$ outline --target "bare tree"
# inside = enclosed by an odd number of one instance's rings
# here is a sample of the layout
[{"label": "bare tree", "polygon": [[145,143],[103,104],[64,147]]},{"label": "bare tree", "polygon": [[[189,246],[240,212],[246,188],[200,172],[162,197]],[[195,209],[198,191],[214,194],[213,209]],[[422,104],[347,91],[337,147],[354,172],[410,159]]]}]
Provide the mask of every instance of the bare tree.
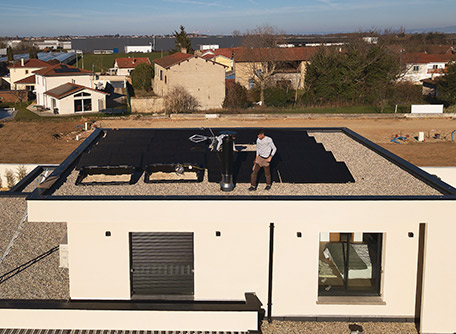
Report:
[{"label": "bare tree", "polygon": [[285,33],[278,30],[276,27],[265,24],[261,26],[257,26],[254,30],[249,30],[245,33],[242,45],[251,49],[247,51],[250,54],[248,64],[249,62],[249,71],[253,80],[260,90],[260,100],[262,105],[265,106],[264,92],[265,88],[272,82],[272,78],[276,71],[278,63],[277,55],[275,51],[278,45],[284,42],[284,37]]},{"label": "bare tree", "polygon": [[277,47],[277,45],[283,43],[285,34],[284,32],[280,31],[275,27],[265,24],[257,27],[255,29],[246,31],[242,44],[243,46],[251,48]]},{"label": "bare tree", "polygon": [[190,94],[184,87],[180,86],[176,86],[170,90],[168,94],[165,98],[165,110],[167,114],[176,113],[186,113],[195,111],[200,106],[197,99]]}]

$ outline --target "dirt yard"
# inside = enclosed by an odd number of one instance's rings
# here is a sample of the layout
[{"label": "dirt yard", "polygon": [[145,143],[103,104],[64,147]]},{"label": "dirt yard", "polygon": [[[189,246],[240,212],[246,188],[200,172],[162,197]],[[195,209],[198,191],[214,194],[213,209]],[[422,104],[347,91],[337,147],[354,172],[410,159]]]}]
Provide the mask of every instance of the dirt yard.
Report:
[{"label": "dirt yard", "polygon": [[[220,119],[200,120],[174,120],[166,119],[136,120],[131,118],[124,120],[98,120],[96,124],[100,127],[113,128],[142,127],[284,127],[347,127],[362,135],[407,160],[419,166],[456,166],[456,142],[451,142],[450,135],[452,131],[456,129],[456,120],[444,119],[349,119],[345,118],[309,119],[287,119],[279,120],[275,119],[259,120]],[[0,123],[0,139],[2,146],[0,153],[0,163],[60,163],[81,143],[75,139],[78,134],[82,139],[90,133],[81,131],[84,121],[63,120],[53,122],[6,122]],[[391,143],[391,139],[397,136],[409,136],[408,140],[400,144]],[[425,143],[417,143],[413,137],[418,135],[418,131],[423,131],[425,135]],[[434,139],[435,134],[439,134],[441,139]],[[453,138],[456,140],[456,131]]]}]

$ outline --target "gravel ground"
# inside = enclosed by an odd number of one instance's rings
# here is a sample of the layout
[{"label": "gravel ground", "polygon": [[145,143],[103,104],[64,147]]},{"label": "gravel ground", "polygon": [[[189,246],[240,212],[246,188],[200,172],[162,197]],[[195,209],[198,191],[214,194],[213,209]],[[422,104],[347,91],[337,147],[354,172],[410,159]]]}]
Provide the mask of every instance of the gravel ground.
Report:
[{"label": "gravel ground", "polygon": [[343,195],[347,196],[364,195],[441,195],[441,193],[411,175],[382,157],[342,133],[334,133],[314,132],[309,134],[314,136],[318,142],[323,143],[326,149],[332,151],[337,161],[344,161],[355,179],[355,183],[337,184],[304,184],[274,183],[271,191],[264,191],[264,185],[260,184],[256,192],[247,191],[249,184],[238,184],[231,193],[222,193],[218,184],[207,182],[207,172],[202,183],[147,184],[143,182],[143,177],[134,185],[75,185],[78,172],[74,171],[69,175],[65,183],[55,191],[54,195],[175,195],[179,196],[198,195],[221,195],[232,196],[247,195],[251,196],[266,195],[281,195],[300,196],[311,195],[322,196]]},{"label": "gravel ground", "polygon": [[[288,321],[274,321],[270,324],[264,321],[262,325],[262,333],[265,334],[322,334],[350,334],[349,325],[354,323],[344,322],[310,322]],[[365,334],[419,334],[414,323],[378,322],[360,322],[362,323],[355,323],[362,326]]]},{"label": "gravel ground", "polygon": [[[0,299],[69,299],[69,282],[67,269],[59,268],[59,253],[56,252],[38,262],[10,279],[0,284]],[[66,233],[66,223],[31,223],[26,220],[9,253],[0,265],[0,276],[29,261],[58,245]],[[0,256],[3,256],[4,252],[16,231],[26,209],[26,198],[0,198]]]}]

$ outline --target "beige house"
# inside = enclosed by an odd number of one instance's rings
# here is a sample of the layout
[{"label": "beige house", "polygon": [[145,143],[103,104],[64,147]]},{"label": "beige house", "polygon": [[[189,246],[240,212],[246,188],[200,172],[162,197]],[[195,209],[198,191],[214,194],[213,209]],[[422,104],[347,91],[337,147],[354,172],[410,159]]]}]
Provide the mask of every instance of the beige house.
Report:
[{"label": "beige house", "polygon": [[160,96],[166,96],[170,90],[176,87],[182,87],[198,100],[201,109],[216,109],[221,108],[225,97],[225,65],[193,55],[184,53],[174,53],[174,54],[155,60],[155,75],[153,88],[155,93]]},{"label": "beige house", "polygon": [[71,83],[67,83],[49,90],[44,93],[45,105],[50,107],[51,110],[56,114],[71,114],[75,113],[98,112],[106,108],[106,97],[108,93]]},{"label": "beige house", "polygon": [[236,82],[249,89],[254,87],[258,77],[255,73],[264,77],[269,76],[267,84],[272,85],[280,85],[294,89],[300,89],[304,88],[304,82],[306,66],[318,49],[317,47],[296,47],[294,48],[239,48],[234,54],[234,69]]},{"label": "beige house", "polygon": [[32,91],[35,90],[35,77],[33,72],[41,69],[51,67],[49,63],[42,61],[38,59],[30,59],[25,62],[23,58],[21,61],[9,67],[10,75],[10,82],[11,90],[28,90]]},{"label": "beige house", "polygon": [[229,72],[233,71],[234,63],[234,55],[236,51],[243,48],[244,47],[235,47],[231,48],[226,48],[212,49],[204,51],[201,55],[202,58],[215,61],[216,62],[222,64],[226,66],[225,71]]}]

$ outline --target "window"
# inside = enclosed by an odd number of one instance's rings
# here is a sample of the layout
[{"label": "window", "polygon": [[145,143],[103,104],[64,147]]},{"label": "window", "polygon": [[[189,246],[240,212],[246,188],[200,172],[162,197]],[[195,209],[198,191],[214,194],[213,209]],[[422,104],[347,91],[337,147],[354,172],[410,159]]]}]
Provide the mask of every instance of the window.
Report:
[{"label": "window", "polygon": [[163,72],[164,71],[160,70],[160,80],[163,81]]},{"label": "window", "polygon": [[416,65],[414,66],[413,67],[413,71],[416,71],[414,72],[419,71],[419,67],[420,66]]},{"label": "window", "polygon": [[167,82],[167,76],[165,74],[164,81],[166,85]]},{"label": "window", "polygon": [[25,70],[25,74],[29,74],[29,70]]},{"label": "window", "polygon": [[319,270],[318,285],[319,283],[319,296],[351,296],[361,295],[380,296],[381,257],[382,247],[382,233],[320,233]]},{"label": "window", "polygon": [[248,82],[248,88],[249,90],[254,88],[254,80],[252,79],[251,78]]},{"label": "window", "polygon": [[92,109],[91,94],[83,92],[79,93],[74,95],[74,111],[77,112],[81,112],[92,111]]},{"label": "window", "polygon": [[432,69],[433,68],[434,69],[438,69],[438,65],[433,65]]}]

